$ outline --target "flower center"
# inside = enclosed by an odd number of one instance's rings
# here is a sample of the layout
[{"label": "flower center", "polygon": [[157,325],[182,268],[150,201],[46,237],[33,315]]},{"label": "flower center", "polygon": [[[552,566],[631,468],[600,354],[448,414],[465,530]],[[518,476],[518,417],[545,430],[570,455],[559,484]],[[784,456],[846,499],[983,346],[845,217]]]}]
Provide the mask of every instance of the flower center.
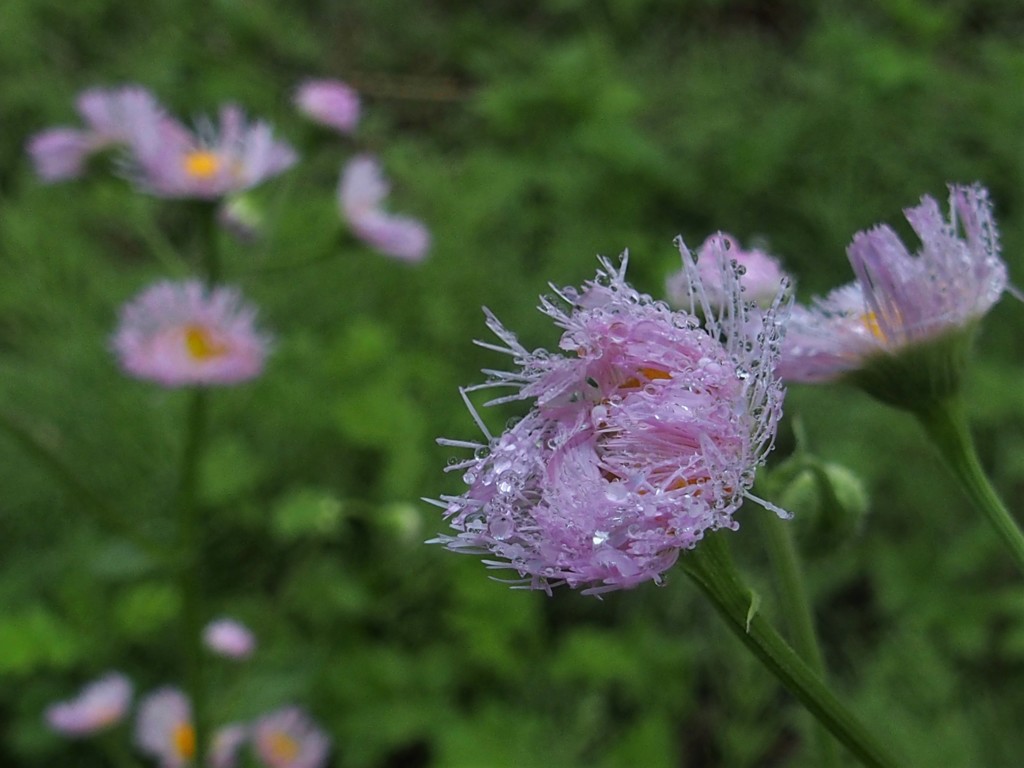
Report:
[{"label": "flower center", "polygon": [[293,761],[299,756],[300,750],[299,744],[296,739],[287,734],[280,731],[274,731],[267,736],[266,741],[266,745],[270,761],[276,763],[287,764]]},{"label": "flower center", "polygon": [[[650,367],[643,367],[638,370],[639,375],[644,377],[647,381],[672,379],[671,374],[666,371]],[[621,389],[637,389],[641,387],[642,383],[640,379],[636,377],[630,377],[623,382],[620,386]]]},{"label": "flower center", "polygon": [[214,153],[207,150],[195,150],[190,152],[186,155],[184,160],[185,170],[188,175],[196,178],[205,179],[212,177],[220,170],[221,164],[220,158]]},{"label": "flower center", "polygon": [[875,312],[869,311],[861,316],[861,321],[865,327],[876,340],[883,343],[887,343],[888,339],[885,333],[881,328]]},{"label": "flower center", "polygon": [[188,325],[184,332],[186,349],[191,357],[200,361],[206,361],[224,354],[228,349],[226,345],[216,340],[209,329],[200,325]]},{"label": "flower center", "polygon": [[193,727],[187,723],[180,723],[174,727],[172,734],[172,743],[179,756],[185,759],[191,759],[195,753],[195,732]]}]

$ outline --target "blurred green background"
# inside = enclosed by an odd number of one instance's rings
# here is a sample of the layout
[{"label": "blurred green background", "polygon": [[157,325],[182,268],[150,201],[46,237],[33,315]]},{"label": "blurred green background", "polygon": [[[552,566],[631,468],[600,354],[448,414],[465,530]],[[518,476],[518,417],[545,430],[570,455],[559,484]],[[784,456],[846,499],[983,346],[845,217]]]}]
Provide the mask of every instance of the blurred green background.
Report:
[{"label": "blurred green background", "polygon": [[[434,438],[476,436],[456,389],[506,361],[470,342],[486,336],[480,306],[488,306],[531,347],[553,345],[557,333],[534,308],[547,283],[578,284],[594,275],[596,255],[631,250],[631,280],[656,295],[678,258],[670,241],[680,232],[692,246],[718,228],[769,247],[797,277],[801,299],[850,279],[844,251],[853,233],[884,220],[911,237],[900,211],[926,193],[944,199],[946,182],[982,181],[992,192],[1012,280],[1024,281],[1024,6],[1010,0],[876,0],[822,4],[801,0],[543,0],[539,2],[184,0],[2,0],[0,18],[0,403],[145,531],[168,536],[167,501],[174,486],[185,398],[121,376],[107,348],[119,304],[167,271],[158,254],[194,255],[189,207],[141,196],[109,172],[54,187],[36,182],[23,149],[28,135],[52,124],[75,123],[73,96],[84,87],[139,81],[185,118],[211,112],[228,99],[269,120],[304,156],[298,167],[256,192],[273,223],[255,247],[225,242],[226,275],[256,302],[277,343],[264,377],[214,397],[215,434],[203,467],[203,500],[209,510],[208,609],[240,618],[256,631],[262,648],[247,665],[214,667],[217,721],[245,719],[289,701],[304,704],[335,740],[335,768],[814,766],[817,758],[801,710],[741,648],[682,575],[603,599],[513,591],[487,578],[481,563],[421,543],[443,528],[438,511],[417,499],[459,489]],[[793,387],[786,403],[817,455],[860,476],[871,500],[862,521],[834,520],[808,487],[789,490],[834,685],[869,724],[921,766],[1017,766],[1024,751],[1024,585],[992,533],[977,519],[909,419],[841,387]],[[174,582],[141,553],[101,528],[14,441],[0,436],[0,766],[102,766],[91,744],[66,742],[44,728],[41,710],[108,668],[126,671],[141,689],[181,681]],[[1012,510],[1024,509],[1024,401],[1021,303],[1006,298],[986,321],[967,395],[983,461]],[[357,148],[377,152],[394,184],[391,207],[424,219],[434,235],[433,255],[420,267],[391,262],[345,236],[333,203],[339,164]],[[354,143],[317,132],[290,108],[291,89],[307,76],[340,76],[362,92],[365,117]],[[777,615],[753,506],[730,541],[770,615]],[[795,446],[788,419],[774,461]],[[498,430],[515,409],[485,416]]]}]

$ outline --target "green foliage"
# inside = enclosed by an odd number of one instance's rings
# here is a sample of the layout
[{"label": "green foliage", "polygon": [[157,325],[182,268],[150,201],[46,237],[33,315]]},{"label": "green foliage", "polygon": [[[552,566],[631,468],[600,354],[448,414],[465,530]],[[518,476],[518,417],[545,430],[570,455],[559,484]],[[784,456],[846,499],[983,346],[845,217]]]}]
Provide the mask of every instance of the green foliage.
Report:
[{"label": "green foliage", "polygon": [[[212,667],[213,707],[220,721],[249,719],[286,702],[302,703],[333,736],[333,768],[445,766],[814,766],[817,761],[805,719],[675,571],[668,584],[595,599],[509,590],[478,562],[421,545],[444,526],[440,511],[417,500],[457,490],[435,436],[472,439],[477,431],[456,390],[507,362],[470,342],[487,336],[479,307],[488,305],[532,349],[558,337],[534,306],[549,282],[576,285],[593,275],[596,255],[631,251],[630,279],[655,295],[677,261],[670,240],[680,232],[691,246],[721,228],[747,242],[760,237],[798,275],[801,299],[850,279],[843,251],[853,233],[884,219],[909,235],[898,211],[953,181],[981,180],[992,190],[1011,276],[1019,284],[1024,267],[1023,12],[1007,0],[811,4],[803,0],[640,0],[455,3],[153,0],[143,10],[122,0],[2,0],[0,188],[0,404],[137,529],[159,543],[154,553],[95,523],[82,499],[67,493],[12,440],[0,435],[0,721],[0,765],[108,765],[89,743],[65,742],[42,727],[41,711],[107,669],[124,669],[142,691],[181,680],[178,592],[167,575],[185,399],[120,375],[107,349],[118,306],[151,280],[196,270],[195,233],[188,207],[138,195],[99,164],[90,179],[47,187],[36,182],[23,152],[26,137],[46,126],[75,123],[73,96],[85,86],[143,82],[177,113],[192,117],[230,99],[272,122],[304,156],[297,169],[252,194],[270,229],[256,246],[222,241],[226,276],[258,304],[275,349],[263,378],[212,394],[212,436],[201,465],[199,490],[205,516],[206,612],[244,619],[261,641],[254,660]],[[796,388],[786,406],[806,428],[805,446],[784,427],[769,483],[793,512],[834,683],[864,717],[922,765],[1016,766],[1024,744],[1016,716],[1024,707],[1024,601],[1018,577],[909,421],[844,388]],[[1019,302],[1006,301],[985,321],[967,391],[983,460],[1013,510],[1024,498]],[[389,204],[428,222],[434,242],[430,261],[416,267],[387,260],[343,233],[333,197],[339,165],[356,148],[378,151],[394,185]],[[345,77],[363,93],[365,118],[353,143],[316,133],[292,112],[289,95],[299,77]],[[734,546],[770,617],[778,613],[751,515],[770,514],[749,504]],[[483,409],[492,430],[516,411]]]}]

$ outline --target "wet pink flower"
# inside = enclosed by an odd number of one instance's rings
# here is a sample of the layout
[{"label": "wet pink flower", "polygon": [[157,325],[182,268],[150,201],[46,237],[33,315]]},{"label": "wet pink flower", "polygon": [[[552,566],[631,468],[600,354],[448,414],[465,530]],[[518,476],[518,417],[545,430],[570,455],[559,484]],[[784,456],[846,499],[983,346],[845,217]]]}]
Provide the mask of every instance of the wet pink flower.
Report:
[{"label": "wet pink flower", "polygon": [[119,673],[110,673],[89,684],[73,699],[51,705],[45,712],[45,719],[52,729],[68,736],[84,736],[106,729],[118,723],[124,718],[132,696],[132,686],[128,678]]},{"label": "wet pink flower", "polygon": [[208,289],[195,279],[181,282],[162,281],[146,289],[122,308],[119,326],[112,340],[112,345],[123,368],[130,375],[169,387],[235,384],[255,377],[261,372],[268,346],[268,339],[254,329],[255,309],[244,303],[239,293],[229,288]]},{"label": "wet pink flower", "polygon": [[[698,268],[703,288],[712,306],[719,306],[729,301],[728,293],[721,281],[722,270],[716,260],[722,258],[736,262],[742,269],[740,281],[744,291],[744,299],[759,304],[770,304],[777,295],[786,276],[777,258],[757,249],[744,250],[731,235],[719,232],[707,238],[698,250]],[[669,276],[666,282],[667,295],[674,306],[683,306],[687,303],[689,280],[684,269]]]},{"label": "wet pink flower", "polygon": [[159,197],[215,199],[248,189],[289,169],[298,158],[290,146],[274,139],[270,126],[262,121],[247,123],[241,109],[229,104],[220,110],[218,125],[203,121],[194,133],[175,121],[165,118],[157,127],[149,126],[131,133],[132,174],[142,188]]},{"label": "wet pink flower", "polygon": [[203,629],[203,642],[212,651],[220,655],[236,659],[244,659],[250,657],[256,646],[255,637],[247,627],[238,621],[227,618],[221,618],[211,622]]},{"label": "wet pink flower", "polygon": [[158,760],[161,768],[181,768],[191,763],[195,753],[195,731],[192,723],[190,703],[183,692],[175,688],[165,687],[148,694],[140,701],[136,719],[135,742],[141,752]]},{"label": "wet pink flower", "polygon": [[45,130],[30,138],[27,148],[38,175],[43,181],[52,182],[75,178],[81,175],[90,156],[109,147],[128,143],[130,135],[153,130],[165,119],[163,109],[149,91],[139,86],[129,85],[110,89],[92,89],[82,92],[76,102],[77,110],[86,124],[86,128],[59,127]]},{"label": "wet pink flower", "polygon": [[942,216],[937,201],[926,195],[919,205],[905,210],[905,215],[923,244],[917,255],[911,255],[893,230],[884,224],[856,235],[847,252],[857,280],[814,301],[810,307],[797,307],[792,315],[778,371],[787,380],[810,382],[833,380],[859,370],[874,361],[900,357],[924,343],[939,340],[948,334],[972,330],[977,320],[989,310],[1007,287],[1006,267],[999,255],[998,235],[987,191],[979,186],[950,186],[948,220]]},{"label": "wet pink flower", "polygon": [[380,207],[390,190],[383,176],[378,161],[369,155],[359,155],[350,160],[343,170],[338,193],[339,204],[343,218],[349,223],[355,235],[380,252],[404,261],[417,262],[425,258],[430,244],[430,234],[421,222],[411,218],[388,213]]},{"label": "wet pink flower", "polygon": [[357,125],[360,114],[360,103],[358,93],[344,82],[330,79],[313,79],[302,82],[296,91],[294,102],[298,110],[315,122],[335,129],[343,133],[351,133]]},{"label": "wet pink flower", "polygon": [[559,353],[527,349],[488,312],[488,325],[502,344],[480,344],[513,357],[517,371],[487,371],[490,381],[463,391],[507,387],[513,393],[490,400],[489,405],[525,399],[532,407],[527,415],[495,438],[472,410],[487,442],[440,440],[440,444],[475,449],[474,457],[447,467],[462,472],[467,492],[438,501],[456,534],[433,539],[454,551],[486,555],[487,567],[517,570],[520,586],[547,590],[562,584],[594,594],[651,581],[658,583],[682,551],[694,547],[708,530],[738,527],[732,516],[749,494],[755,472],[772,446],[784,391],[774,372],[787,300],[783,284],[769,307],[759,314],[742,298],[739,276],[725,258],[716,261],[726,302],[715,308],[703,287],[699,265],[680,242],[687,282],[687,311],[674,311],[625,283],[626,259],[618,269],[602,258],[598,277],[582,287],[556,290],[563,304],[544,298],[540,307],[562,330]]},{"label": "wet pink flower", "polygon": [[305,712],[297,707],[287,707],[261,717],[255,724],[253,730],[253,743],[260,760],[270,768],[320,768],[326,764],[330,748],[330,739],[311,719]]}]

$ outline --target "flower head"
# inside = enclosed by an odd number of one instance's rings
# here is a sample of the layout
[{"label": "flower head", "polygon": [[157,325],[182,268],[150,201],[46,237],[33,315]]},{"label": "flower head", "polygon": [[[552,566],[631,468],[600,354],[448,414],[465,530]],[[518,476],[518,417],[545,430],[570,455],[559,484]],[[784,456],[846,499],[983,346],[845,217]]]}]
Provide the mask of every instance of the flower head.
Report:
[{"label": "flower head", "polygon": [[195,731],[192,723],[190,703],[183,692],[175,688],[165,687],[150,693],[140,701],[137,714],[135,740],[140,751],[159,760],[161,768],[181,768],[191,762],[195,754]]},{"label": "flower head", "polygon": [[255,649],[256,641],[251,631],[244,625],[237,621],[227,618],[221,618],[211,622],[203,629],[203,641],[210,650],[220,655],[236,659],[244,659],[249,657]]},{"label": "flower head", "polygon": [[631,587],[650,579],[658,583],[682,550],[694,547],[708,530],[737,527],[733,514],[749,494],[755,470],[772,446],[784,391],[774,372],[787,298],[781,285],[773,304],[757,316],[742,298],[738,274],[725,258],[717,261],[727,302],[714,308],[701,280],[699,265],[681,243],[689,311],[674,311],[625,283],[626,259],[618,269],[602,258],[596,281],[555,291],[566,306],[544,298],[540,308],[563,330],[559,353],[528,350],[488,312],[488,325],[504,345],[482,345],[511,355],[519,370],[511,372],[489,371],[490,381],[467,390],[510,386],[514,393],[491,400],[490,404],[526,399],[532,405],[528,414],[496,439],[473,411],[487,444],[440,440],[441,444],[475,448],[475,457],[448,468],[464,471],[465,493],[439,501],[456,533],[432,540],[454,551],[489,555],[488,567],[516,569],[524,586],[547,590],[562,583],[592,593]]},{"label": "flower head", "polygon": [[310,718],[304,711],[296,707],[287,707],[265,715],[257,721],[253,729],[253,743],[259,758],[270,768],[319,768],[326,764],[330,746],[330,739]]},{"label": "flower head", "polygon": [[[744,291],[744,298],[757,304],[769,304],[773,301],[786,277],[777,258],[757,249],[743,250],[731,235],[719,232],[707,238],[698,250],[697,257],[698,268],[702,284],[709,301],[713,306],[718,306],[730,300],[721,277],[722,273],[721,266],[716,261],[723,258],[735,262],[742,268],[740,281]],[[669,276],[666,282],[667,295],[674,306],[686,305],[689,279],[684,269]]]},{"label": "flower head", "polygon": [[249,736],[249,728],[241,724],[231,724],[220,728],[214,733],[209,758],[212,768],[236,768],[238,752]]},{"label": "flower head", "polygon": [[103,730],[121,721],[124,717],[132,696],[132,686],[128,678],[119,673],[110,673],[89,684],[73,699],[51,705],[45,712],[45,719],[52,729],[68,736],[83,736]]},{"label": "flower head", "polygon": [[147,126],[130,134],[134,174],[140,186],[155,195],[172,198],[216,199],[248,189],[288,169],[295,163],[297,156],[290,146],[274,139],[270,126],[262,121],[247,124],[243,112],[237,106],[227,105],[220,110],[218,126],[203,122],[194,133],[177,122],[166,118],[157,126]]},{"label": "flower head", "polygon": [[944,219],[935,200],[925,195],[919,205],[904,212],[923,245],[917,255],[911,255],[893,230],[884,224],[856,235],[847,252],[857,280],[806,307],[798,307],[792,315],[780,366],[781,376],[793,381],[820,382],[851,376],[881,399],[908,406],[916,396],[941,395],[958,385],[959,373],[977,322],[992,306],[1007,287],[1006,267],[999,255],[998,235],[986,189],[976,186],[950,186],[949,219]]},{"label": "flower head", "polygon": [[295,93],[294,102],[298,110],[315,122],[335,129],[343,133],[351,133],[357,125],[360,114],[360,105],[358,93],[344,82],[328,79],[313,79],[302,82]]},{"label": "flower head", "polygon": [[47,129],[31,137],[28,143],[28,151],[38,174],[43,181],[52,182],[75,178],[82,174],[87,160],[91,155],[109,147],[128,143],[133,135],[154,131],[165,118],[163,109],[149,91],[139,86],[129,85],[110,89],[90,89],[81,93],[76,102],[77,109],[86,125],[84,129],[65,127]]},{"label": "flower head", "polygon": [[162,281],[148,288],[122,308],[120,324],[112,340],[114,349],[125,371],[135,377],[154,381],[168,387],[233,384],[253,378],[260,373],[267,352],[268,340],[254,329],[255,310],[243,302],[238,292],[228,288],[207,289],[197,280],[179,282]]},{"label": "flower head", "polygon": [[378,162],[370,155],[359,155],[348,162],[343,171],[338,189],[338,200],[342,215],[357,236],[382,253],[405,261],[416,262],[425,258],[430,244],[430,234],[421,222],[408,217],[390,214],[380,207],[389,192],[389,187],[383,176]]}]

